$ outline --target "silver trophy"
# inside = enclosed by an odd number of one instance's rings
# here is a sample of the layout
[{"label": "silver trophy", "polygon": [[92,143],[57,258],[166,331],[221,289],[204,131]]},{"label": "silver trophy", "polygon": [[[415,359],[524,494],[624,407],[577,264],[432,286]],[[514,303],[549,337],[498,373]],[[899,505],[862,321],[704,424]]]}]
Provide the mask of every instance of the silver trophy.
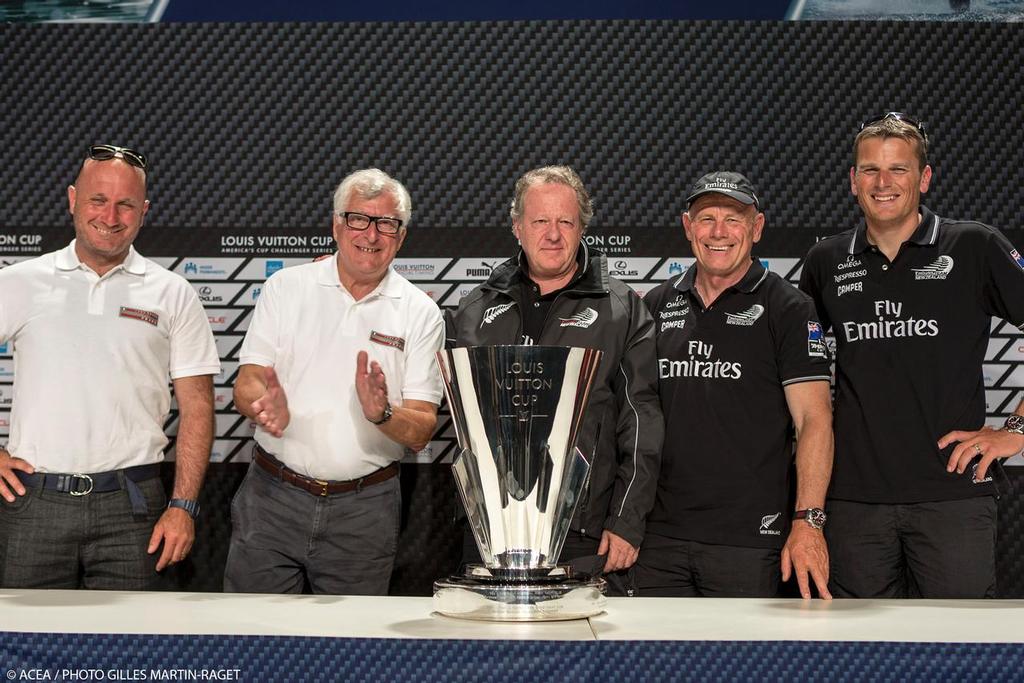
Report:
[{"label": "silver trophy", "polygon": [[601,577],[575,576],[570,566],[556,564],[572,516],[588,477],[590,463],[575,446],[601,353],[594,349],[538,346],[478,346],[440,351],[437,356],[459,446],[452,469],[483,564],[466,566],[462,574],[434,582],[434,609],[447,616],[508,621],[558,620],[588,617],[603,610],[605,582]]}]

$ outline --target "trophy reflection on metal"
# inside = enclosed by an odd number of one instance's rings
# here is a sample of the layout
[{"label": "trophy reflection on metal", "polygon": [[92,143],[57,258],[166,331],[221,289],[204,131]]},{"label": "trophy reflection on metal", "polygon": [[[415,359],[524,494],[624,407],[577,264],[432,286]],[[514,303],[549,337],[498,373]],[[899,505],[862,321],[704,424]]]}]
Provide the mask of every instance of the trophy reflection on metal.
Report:
[{"label": "trophy reflection on metal", "polygon": [[571,566],[556,564],[576,506],[588,478],[590,464],[575,445],[601,352],[593,349],[537,346],[478,346],[440,351],[437,356],[460,450],[454,460],[452,469],[483,564],[466,566],[462,574],[434,582],[434,608],[442,614],[466,618],[517,621],[573,619],[597,614],[604,609],[604,578],[574,575]]}]

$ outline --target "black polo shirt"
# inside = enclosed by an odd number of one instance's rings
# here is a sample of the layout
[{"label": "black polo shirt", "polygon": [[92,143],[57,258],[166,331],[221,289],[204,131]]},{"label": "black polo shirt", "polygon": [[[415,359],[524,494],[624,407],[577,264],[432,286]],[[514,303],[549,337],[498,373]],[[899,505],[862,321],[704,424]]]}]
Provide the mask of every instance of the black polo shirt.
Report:
[{"label": "black polo shirt", "polygon": [[972,482],[972,467],[962,475],[945,471],[953,445],[940,451],[936,440],[951,430],[977,430],[985,424],[985,390],[982,371],[993,315],[1020,325],[1024,320],[1024,259],[998,230],[981,223],[943,219],[921,206],[922,221],[892,262],[867,240],[865,225],[818,242],[809,252],[802,272],[801,288],[813,297],[825,329],[833,327],[836,338],[835,463],[829,497],[852,501],[895,504],[959,499],[995,493],[990,476],[983,482]]},{"label": "black polo shirt", "polygon": [[674,538],[745,547],[779,548],[785,541],[792,511],[788,506],[790,466],[793,460],[792,422],[783,390],[788,383],[830,380],[830,357],[810,299],[755,259],[743,279],[705,309],[694,285],[696,266],[650,291],[644,299],[656,322],[660,397],[667,425],[656,502],[646,525],[650,532]]},{"label": "black polo shirt", "polygon": [[541,335],[553,302],[560,294],[576,285],[582,278],[585,272],[586,260],[586,249],[581,247],[577,249],[575,260],[577,268],[569,282],[563,287],[541,296],[539,286],[529,277],[527,261],[524,251],[520,253],[517,280],[521,305],[522,331],[523,335],[521,343],[526,344],[534,344]]}]

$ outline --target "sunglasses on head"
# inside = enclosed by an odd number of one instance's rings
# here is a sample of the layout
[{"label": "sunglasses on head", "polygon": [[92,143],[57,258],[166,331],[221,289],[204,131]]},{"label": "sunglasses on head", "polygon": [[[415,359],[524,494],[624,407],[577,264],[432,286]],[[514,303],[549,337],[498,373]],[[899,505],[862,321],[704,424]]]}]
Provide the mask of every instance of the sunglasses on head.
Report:
[{"label": "sunglasses on head", "polygon": [[143,170],[147,170],[147,161],[144,155],[136,151],[129,148],[112,145],[100,144],[102,145],[92,145],[89,149],[89,158],[94,160],[103,161],[115,158],[121,158],[129,164]]},{"label": "sunglasses on head", "polygon": [[927,142],[927,136],[924,122],[916,118],[901,112],[891,111],[864,121],[859,128],[862,130],[869,126],[891,118],[905,123],[914,127],[922,136]]}]

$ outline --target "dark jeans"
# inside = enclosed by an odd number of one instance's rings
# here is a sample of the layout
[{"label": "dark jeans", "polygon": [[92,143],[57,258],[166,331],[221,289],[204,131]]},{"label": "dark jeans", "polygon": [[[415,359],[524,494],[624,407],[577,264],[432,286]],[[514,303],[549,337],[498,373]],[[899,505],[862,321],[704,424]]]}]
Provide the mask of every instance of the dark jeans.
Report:
[{"label": "dark jeans", "polygon": [[0,498],[0,586],[11,588],[149,590],[161,587],[161,579],[154,569],[161,550],[151,555],[146,552],[154,526],[166,507],[166,496],[160,478],[137,483],[146,498],[146,514],[133,515],[127,490],[76,496],[40,488],[30,488],[12,504]]},{"label": "dark jeans", "polygon": [[835,500],[828,501],[828,522],[825,529],[831,559],[830,590],[835,597],[872,598],[983,598],[995,596],[995,547],[997,512],[996,499],[987,496],[961,500],[908,504],[874,504]]},{"label": "dark jeans", "polygon": [[[559,557],[558,563],[571,565],[574,572],[594,576],[603,576],[608,584],[608,594],[632,597],[636,592],[633,566],[627,569],[609,573],[603,573],[606,557],[597,554],[601,539],[583,535],[571,529],[568,533]],[[482,560],[474,538],[468,524],[463,520],[463,564],[480,564]]]},{"label": "dark jeans", "polygon": [[648,533],[642,546],[637,564],[636,577],[640,597],[726,597],[771,598],[778,594],[781,578],[780,551],[776,549],[753,548],[699,543],[695,541],[673,539]]},{"label": "dark jeans", "polygon": [[307,585],[314,593],[346,595],[386,595],[395,559],[400,521],[401,499],[400,481],[398,477],[355,491],[324,496],[316,496],[273,477],[253,463],[231,504],[232,532],[225,574],[224,589],[229,592],[278,593],[301,593]]}]

